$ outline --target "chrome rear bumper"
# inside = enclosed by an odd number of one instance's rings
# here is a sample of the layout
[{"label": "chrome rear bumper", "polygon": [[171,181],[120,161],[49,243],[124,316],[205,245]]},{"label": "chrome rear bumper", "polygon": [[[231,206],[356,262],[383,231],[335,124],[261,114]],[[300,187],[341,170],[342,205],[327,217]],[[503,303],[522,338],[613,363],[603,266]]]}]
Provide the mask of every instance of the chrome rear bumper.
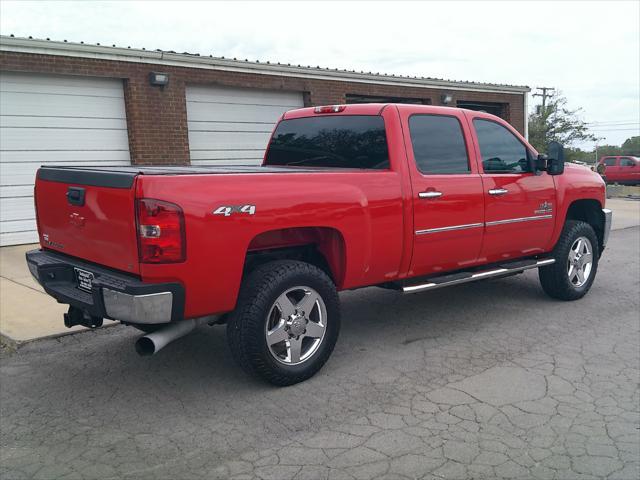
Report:
[{"label": "chrome rear bumper", "polygon": [[[142,282],[139,278],[93,264],[62,254],[45,250],[34,250],[26,253],[27,264],[32,275],[42,286],[46,292],[61,303],[70,305],[92,317],[112,319],[134,324],[164,324],[184,318],[184,289],[179,283],[162,283],[156,284]],[[77,273],[79,269],[90,275],[92,279],[91,288],[80,288]]]}]

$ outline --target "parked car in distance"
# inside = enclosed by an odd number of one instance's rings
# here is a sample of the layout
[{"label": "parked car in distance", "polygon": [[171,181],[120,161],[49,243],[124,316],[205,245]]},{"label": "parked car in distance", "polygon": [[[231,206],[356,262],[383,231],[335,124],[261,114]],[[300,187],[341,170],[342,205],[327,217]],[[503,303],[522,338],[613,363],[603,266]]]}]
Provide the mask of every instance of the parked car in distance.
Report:
[{"label": "parked car in distance", "polygon": [[598,166],[602,165],[604,168],[604,173],[603,177],[607,183],[616,183],[628,185],[640,185],[640,160],[638,157],[628,156],[606,156],[601,158],[598,163]]},{"label": "parked car in distance", "polygon": [[[486,113],[454,108],[399,104],[362,104],[303,108],[285,113],[275,128],[261,166],[218,166],[42,167],[37,173],[35,199],[41,248],[25,254],[31,272],[49,295],[70,306],[64,324],[96,327],[107,317],[149,332],[135,343],[139,354],[152,354],[202,323],[226,323],[229,344],[235,358],[245,370],[280,386],[303,381],[317,372],[329,358],[338,337],[341,313],[337,291],[376,286],[409,294],[490,278],[503,277],[538,268],[542,289],[554,299],[577,300],[590,290],[609,234],[612,213],[605,206],[605,186],[600,176],[583,166],[564,163],[562,146],[554,144],[548,155],[541,155],[506,121]],[[499,305],[500,298],[486,299]]]}]

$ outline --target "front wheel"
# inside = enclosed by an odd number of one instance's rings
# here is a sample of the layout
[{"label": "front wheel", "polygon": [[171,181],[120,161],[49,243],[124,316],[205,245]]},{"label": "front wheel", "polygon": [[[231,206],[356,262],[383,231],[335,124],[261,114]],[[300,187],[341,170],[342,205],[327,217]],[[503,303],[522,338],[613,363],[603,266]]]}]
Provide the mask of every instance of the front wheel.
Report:
[{"label": "front wheel", "polygon": [[599,253],[599,246],[597,237],[593,229],[588,223],[574,220],[568,220],[565,225],[552,255],[556,262],[551,265],[539,269],[539,277],[543,290],[550,296],[557,299],[570,301],[582,298],[590,289],[594,281],[598,267]]},{"label": "front wheel", "polygon": [[312,265],[297,261],[274,261],[261,266],[249,274],[243,282],[236,310],[230,316],[227,328],[228,341],[233,355],[245,371],[280,386],[292,385],[310,378],[324,365],[331,353],[337,340],[340,326],[340,312],[338,295],[331,279],[320,269]]}]

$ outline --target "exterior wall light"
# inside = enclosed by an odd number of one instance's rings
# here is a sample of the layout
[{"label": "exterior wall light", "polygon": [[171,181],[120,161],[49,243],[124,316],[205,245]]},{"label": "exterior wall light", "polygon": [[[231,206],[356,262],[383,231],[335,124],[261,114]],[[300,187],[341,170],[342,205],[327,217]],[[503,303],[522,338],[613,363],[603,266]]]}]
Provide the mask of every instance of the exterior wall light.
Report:
[{"label": "exterior wall light", "polygon": [[166,73],[155,72],[151,72],[149,75],[149,80],[151,85],[164,87],[168,84],[169,80],[169,75]]},{"label": "exterior wall light", "polygon": [[443,104],[447,105],[451,103],[453,99],[452,95],[450,94],[444,94],[441,96],[441,100]]}]

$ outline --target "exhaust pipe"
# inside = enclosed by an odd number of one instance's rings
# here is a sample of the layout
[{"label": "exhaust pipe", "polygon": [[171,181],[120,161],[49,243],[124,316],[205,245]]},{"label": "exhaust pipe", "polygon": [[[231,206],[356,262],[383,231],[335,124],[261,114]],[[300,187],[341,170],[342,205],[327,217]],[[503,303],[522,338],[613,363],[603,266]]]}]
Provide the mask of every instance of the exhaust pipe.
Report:
[{"label": "exhaust pipe", "polygon": [[149,356],[153,355],[173,341],[186,335],[195,329],[199,325],[208,321],[211,317],[201,317],[201,318],[182,320],[168,325],[152,333],[144,335],[137,340],[135,344],[135,348],[138,354],[142,356]]}]

